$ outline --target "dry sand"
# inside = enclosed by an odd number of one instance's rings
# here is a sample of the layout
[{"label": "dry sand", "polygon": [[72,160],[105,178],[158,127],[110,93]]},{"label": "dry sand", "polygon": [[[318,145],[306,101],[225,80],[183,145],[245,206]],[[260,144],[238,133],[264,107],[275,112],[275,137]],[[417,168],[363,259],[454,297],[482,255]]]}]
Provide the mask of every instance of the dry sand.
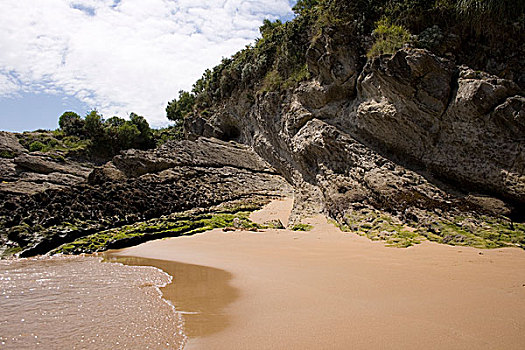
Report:
[{"label": "dry sand", "polygon": [[[154,241],[120,251],[117,255],[164,260],[145,262],[172,271],[175,277],[173,285],[163,292],[172,299],[179,310],[188,311],[186,326],[189,339],[186,349],[525,349],[525,251],[518,249],[483,250],[426,243],[406,249],[390,248],[351,233],[343,233],[320,216],[309,220],[315,227],[311,232],[296,232],[284,230],[269,230],[257,233],[244,231],[226,232],[215,230],[193,236]],[[292,204],[291,200],[274,202],[262,211],[252,215],[253,220],[262,221],[279,217],[285,223]]]}]

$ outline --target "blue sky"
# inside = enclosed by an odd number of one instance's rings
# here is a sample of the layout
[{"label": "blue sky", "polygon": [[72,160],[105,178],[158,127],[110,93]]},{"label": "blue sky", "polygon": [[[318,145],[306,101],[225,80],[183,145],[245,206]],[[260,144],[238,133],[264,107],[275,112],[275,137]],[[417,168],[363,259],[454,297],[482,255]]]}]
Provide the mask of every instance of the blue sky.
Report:
[{"label": "blue sky", "polygon": [[57,127],[57,119],[65,110],[72,110],[82,115],[96,107],[106,118],[115,115],[125,117],[134,112],[147,118],[152,126],[158,127],[168,125],[164,110],[168,101],[175,97],[180,89],[189,89],[205,70],[219,63],[222,57],[228,57],[258,37],[258,28],[264,19],[289,19],[293,16],[291,8],[296,1],[284,0],[47,0],[1,0],[0,6],[0,130],[19,131],[41,128],[52,129]]},{"label": "blue sky", "polygon": [[58,118],[64,111],[71,110],[83,115],[91,108],[89,106],[76,98],[61,94],[31,93],[23,93],[15,97],[0,97],[0,129],[6,131],[18,132],[27,130],[46,129],[54,129],[58,127]]}]

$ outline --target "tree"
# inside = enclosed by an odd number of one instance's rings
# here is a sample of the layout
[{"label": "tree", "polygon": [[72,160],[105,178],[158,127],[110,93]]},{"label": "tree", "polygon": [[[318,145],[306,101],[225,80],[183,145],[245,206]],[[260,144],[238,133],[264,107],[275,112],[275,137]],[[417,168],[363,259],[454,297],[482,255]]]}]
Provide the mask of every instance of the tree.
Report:
[{"label": "tree", "polygon": [[114,153],[116,153],[121,150],[126,149],[134,148],[138,144],[138,140],[141,134],[139,130],[136,125],[129,121],[126,121],[125,123],[117,127],[117,134],[116,140],[118,143]]},{"label": "tree", "polygon": [[310,10],[316,6],[319,2],[319,0],[298,0],[296,4],[292,9],[296,14],[300,15],[304,15]]},{"label": "tree", "polygon": [[201,78],[194,83],[192,89],[192,93],[193,93],[198,96],[200,94],[206,91],[207,87],[208,89],[209,82],[211,78],[212,73],[210,69],[206,69]]},{"label": "tree", "polygon": [[178,100],[176,98],[169,102],[166,108],[167,118],[170,120],[175,121],[177,125],[182,125],[184,117],[194,110],[193,109],[195,102],[195,95],[186,91],[180,90]]},{"label": "tree", "polygon": [[108,126],[110,127],[112,126],[117,127],[123,125],[126,121],[126,120],[117,116],[115,116],[106,120],[105,123],[108,128]]},{"label": "tree", "polygon": [[139,134],[137,138],[135,147],[142,149],[146,149],[151,148],[155,146],[155,142],[154,140],[152,131],[147,120],[143,117],[136,114],[132,112],[130,115],[130,122],[136,127],[139,132]]},{"label": "tree", "polygon": [[274,21],[276,22],[271,22],[270,20],[266,19],[263,20],[263,24],[259,29],[259,30],[263,38],[265,38],[271,35],[274,31],[275,30],[281,26],[282,26],[282,22],[279,20]]},{"label": "tree", "polygon": [[93,110],[86,115],[84,129],[89,138],[97,139],[104,135],[104,120],[102,116],[98,114],[98,110]]},{"label": "tree", "polygon": [[79,115],[74,112],[70,111],[65,111],[59,118],[58,124],[60,128],[66,135],[73,136],[83,136],[85,123],[83,119]]},{"label": "tree", "polygon": [[84,131],[86,135],[92,142],[92,149],[101,155],[105,156],[112,151],[107,148],[109,143],[106,131],[104,125],[104,120],[101,115],[99,115],[97,110],[94,110],[86,115],[85,120]]}]

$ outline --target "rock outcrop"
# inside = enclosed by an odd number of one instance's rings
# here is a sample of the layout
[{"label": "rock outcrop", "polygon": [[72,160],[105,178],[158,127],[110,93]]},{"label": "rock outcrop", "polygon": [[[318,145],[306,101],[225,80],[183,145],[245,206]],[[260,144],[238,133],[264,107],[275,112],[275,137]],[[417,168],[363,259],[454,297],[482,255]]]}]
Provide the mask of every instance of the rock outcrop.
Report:
[{"label": "rock outcrop", "polygon": [[[284,94],[270,92],[258,93],[253,104],[247,106],[242,98],[233,97],[223,102],[211,117],[193,116],[185,122],[188,134],[225,138],[231,129],[239,130],[235,139],[251,146],[297,188],[294,220],[311,211],[323,211],[343,225],[349,224],[355,213],[361,210],[378,210],[401,225],[409,225],[441,242],[470,243],[482,234],[475,230],[450,236],[450,232],[439,228],[449,224],[460,230],[464,222],[457,218],[471,217],[475,225],[483,226],[482,214],[501,218],[512,226],[508,218],[522,221],[525,215],[525,108],[523,92],[515,83],[461,66],[420,49],[403,49],[392,55],[374,58],[361,67],[359,57],[346,57],[353,51],[346,47],[334,47],[326,45],[314,45],[315,52],[309,52],[309,66],[315,78]],[[525,244],[520,232],[513,244]]]},{"label": "rock outcrop", "polygon": [[6,132],[0,132],[0,194],[34,194],[48,190],[66,189],[73,186],[87,182],[87,177],[94,167],[93,163],[76,161],[56,154],[50,154],[39,152],[28,152],[19,142],[15,134]]},{"label": "rock outcrop", "polygon": [[[3,199],[0,207],[2,247],[18,250],[22,256],[46,253],[62,244],[83,236],[106,229],[126,225],[196,208],[206,208],[244,198],[278,196],[291,190],[285,181],[263,160],[245,146],[233,143],[205,139],[194,141],[171,142],[153,151],[128,150],[123,152],[105,165],[94,170],[89,174],[87,182],[73,184],[67,188],[55,188],[24,194],[11,190],[1,192]],[[31,163],[32,170],[51,174],[57,169],[56,165]],[[76,172],[76,167],[67,169],[68,173]],[[3,185],[19,186],[14,182]],[[66,169],[59,168],[65,173]]]}]

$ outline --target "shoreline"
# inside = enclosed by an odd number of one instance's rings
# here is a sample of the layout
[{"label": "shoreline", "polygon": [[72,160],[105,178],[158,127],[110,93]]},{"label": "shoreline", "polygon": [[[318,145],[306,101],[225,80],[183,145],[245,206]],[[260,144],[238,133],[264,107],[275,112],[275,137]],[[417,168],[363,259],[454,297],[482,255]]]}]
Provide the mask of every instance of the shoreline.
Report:
[{"label": "shoreline", "polygon": [[[515,248],[504,248],[489,250],[443,245],[427,242],[405,249],[391,248],[354,234],[342,232],[319,216],[304,221],[315,226],[312,231],[265,230],[260,232],[214,230],[192,236],[153,241],[113,253],[109,255],[162,260],[193,265],[195,274],[207,278],[221,271],[231,276],[221,282],[224,288],[236,291],[238,295],[224,302],[224,298],[213,299],[221,305],[213,312],[225,317],[221,322],[227,326],[216,330],[217,324],[205,318],[193,325],[188,324],[188,332],[196,332],[184,349],[292,349],[319,348],[342,349],[350,347],[356,349],[384,348],[399,349],[431,348],[436,349],[493,348],[520,349],[525,342],[525,251]],[[251,214],[254,221],[279,218],[283,221],[291,208],[291,200],[274,202],[261,211]],[[184,281],[187,294],[191,300],[192,279]],[[209,298],[194,298],[196,308]],[[221,289],[212,283],[202,290]],[[178,281],[175,272],[174,285]]]},{"label": "shoreline", "polygon": [[232,273],[211,267],[189,264],[168,260],[153,259],[134,256],[124,256],[111,252],[102,255],[105,263],[117,263],[129,266],[144,266],[153,267],[170,276],[172,281],[158,288],[162,297],[173,307],[177,314],[183,316],[184,322],[183,336],[186,340],[206,336],[223,330],[231,324],[228,315],[221,312],[224,307],[237,299],[239,295],[239,290],[231,285]]}]

